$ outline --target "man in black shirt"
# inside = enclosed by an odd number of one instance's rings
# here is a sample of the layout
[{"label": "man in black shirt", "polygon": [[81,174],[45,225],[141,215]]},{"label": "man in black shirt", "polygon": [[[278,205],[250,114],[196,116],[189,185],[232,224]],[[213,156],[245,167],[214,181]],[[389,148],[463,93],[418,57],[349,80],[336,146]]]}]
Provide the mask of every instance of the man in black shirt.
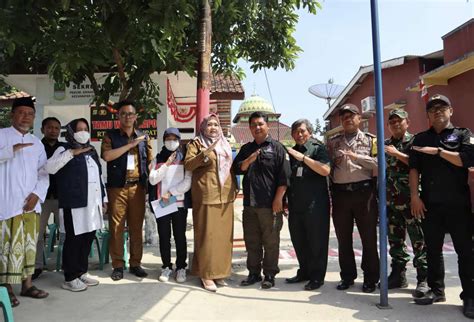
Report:
[{"label": "man in black shirt", "polygon": [[284,147],[278,142],[272,139],[268,134],[267,116],[260,112],[254,112],[249,119],[249,125],[254,141],[246,144],[241,148],[233,163],[233,169],[236,175],[244,174],[243,185],[244,201],[243,222],[244,238],[248,255],[247,260],[247,267],[249,271],[249,277],[240,284],[246,287],[262,280],[261,273],[262,267],[265,277],[262,283],[262,288],[271,288],[275,283],[274,277],[279,271],[278,265],[280,233],[283,223],[282,217],[283,209],[283,197],[289,184],[290,171],[289,158]]},{"label": "man in black shirt", "polygon": [[[463,312],[466,317],[474,319],[474,275],[473,236],[473,218],[471,212],[470,192],[468,184],[468,168],[474,166],[474,137],[469,129],[456,127],[451,124],[450,119],[453,112],[449,99],[442,95],[434,95],[429,100],[426,107],[431,128],[416,135],[413,144],[409,157],[410,172],[409,177],[411,196],[411,213],[417,218],[421,218],[427,249],[428,275],[428,284],[431,290],[422,297],[414,299],[415,303],[424,305],[445,301],[444,284],[444,264],[442,250],[443,243],[446,230],[450,233],[458,259],[458,267],[462,288],[461,297],[464,303]],[[418,195],[418,186],[421,174],[421,196]]]},{"label": "man in black shirt", "polygon": [[[45,264],[43,260],[44,244],[44,236],[51,212],[54,214],[55,222],[58,223],[58,204],[56,188],[56,183],[53,175],[50,175],[50,184],[45,201],[42,205],[42,211],[40,217],[40,222],[36,252],[35,271],[32,277],[33,280],[39,277]],[[61,144],[58,140],[60,134],[61,124],[57,118],[53,117],[48,117],[43,120],[41,130],[43,137],[42,142],[45,148],[46,154],[48,159],[52,156],[57,148],[61,146]]]}]

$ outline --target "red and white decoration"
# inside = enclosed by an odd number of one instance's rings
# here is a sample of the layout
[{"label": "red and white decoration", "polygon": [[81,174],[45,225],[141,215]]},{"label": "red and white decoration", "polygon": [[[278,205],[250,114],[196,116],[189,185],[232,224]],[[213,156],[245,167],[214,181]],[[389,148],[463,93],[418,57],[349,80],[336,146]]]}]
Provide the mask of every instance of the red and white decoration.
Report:
[{"label": "red and white decoration", "polygon": [[420,77],[419,87],[421,92],[421,98],[424,100],[425,104],[428,102],[429,98],[428,94],[427,87],[424,82],[423,80],[424,79]]},{"label": "red and white decoration", "polygon": [[[168,79],[167,84],[167,105],[169,110],[168,119],[170,125],[178,128],[188,127],[187,126],[194,128],[194,124],[195,120],[197,103],[196,102],[196,97],[176,98],[171,87],[170,81]],[[210,111],[217,111],[217,100],[210,100]]]}]

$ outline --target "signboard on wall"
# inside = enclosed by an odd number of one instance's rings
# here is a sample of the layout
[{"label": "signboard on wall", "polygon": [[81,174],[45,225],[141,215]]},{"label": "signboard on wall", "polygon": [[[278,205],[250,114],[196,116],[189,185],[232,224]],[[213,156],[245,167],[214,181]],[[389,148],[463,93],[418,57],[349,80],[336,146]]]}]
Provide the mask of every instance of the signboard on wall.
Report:
[{"label": "signboard on wall", "polygon": [[[90,104],[94,97],[94,92],[91,83],[87,77],[84,81],[79,84],[70,83],[69,86],[55,82],[53,88],[52,101],[57,103],[74,104]],[[95,76],[98,86],[101,87],[105,81],[107,74],[95,74]],[[119,93],[117,92],[110,96],[110,100],[115,102],[119,101]]]},{"label": "signboard on wall", "polygon": [[[120,128],[120,123],[117,111],[111,106],[102,106],[98,107],[94,106],[90,106],[91,140],[94,141],[100,141],[108,130]],[[139,126],[139,129],[146,133],[151,139],[156,139],[157,133],[157,122],[156,118],[147,117]]]}]

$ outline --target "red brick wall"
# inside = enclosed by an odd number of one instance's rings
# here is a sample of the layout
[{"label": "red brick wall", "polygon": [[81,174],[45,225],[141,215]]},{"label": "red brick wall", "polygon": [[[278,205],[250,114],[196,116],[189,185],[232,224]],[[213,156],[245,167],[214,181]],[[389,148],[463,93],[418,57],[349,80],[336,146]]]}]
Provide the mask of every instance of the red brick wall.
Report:
[{"label": "red brick wall", "polygon": [[231,122],[231,100],[218,100],[217,103],[217,109],[216,113],[218,114],[220,120],[221,126],[223,130],[224,136],[228,136],[229,132],[230,132]]},{"label": "red brick wall", "polygon": [[[411,125],[411,131],[416,132],[426,128],[427,123],[424,105],[419,92],[407,92],[406,88],[418,80],[420,73],[420,59],[413,59],[407,61],[402,65],[382,70],[384,106],[386,106],[400,100],[405,100],[407,103],[405,108],[410,115]],[[351,103],[356,105],[360,108],[361,104],[361,100],[368,96],[375,96],[374,83],[374,79],[372,73],[364,79],[359,87],[351,94],[345,103]],[[376,134],[376,125],[375,114],[369,118],[369,132]],[[330,117],[332,129],[340,124],[339,117],[337,115]],[[384,110],[385,136],[388,138],[389,134],[385,124],[388,117],[389,110]]]},{"label": "red brick wall", "polygon": [[466,25],[461,29],[449,35],[443,39],[444,55],[444,60],[445,64],[455,60],[461,57],[467,53],[474,51],[474,19]]}]

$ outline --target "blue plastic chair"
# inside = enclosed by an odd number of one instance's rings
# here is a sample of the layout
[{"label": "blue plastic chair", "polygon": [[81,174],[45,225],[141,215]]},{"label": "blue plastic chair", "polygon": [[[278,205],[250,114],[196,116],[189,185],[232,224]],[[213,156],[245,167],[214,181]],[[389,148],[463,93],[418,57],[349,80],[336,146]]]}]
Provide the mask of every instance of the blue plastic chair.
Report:
[{"label": "blue plastic chair", "polygon": [[13,311],[11,305],[10,297],[9,297],[7,288],[2,286],[0,286],[0,305],[2,308],[4,319],[5,322],[13,322],[14,320],[13,315]]}]

